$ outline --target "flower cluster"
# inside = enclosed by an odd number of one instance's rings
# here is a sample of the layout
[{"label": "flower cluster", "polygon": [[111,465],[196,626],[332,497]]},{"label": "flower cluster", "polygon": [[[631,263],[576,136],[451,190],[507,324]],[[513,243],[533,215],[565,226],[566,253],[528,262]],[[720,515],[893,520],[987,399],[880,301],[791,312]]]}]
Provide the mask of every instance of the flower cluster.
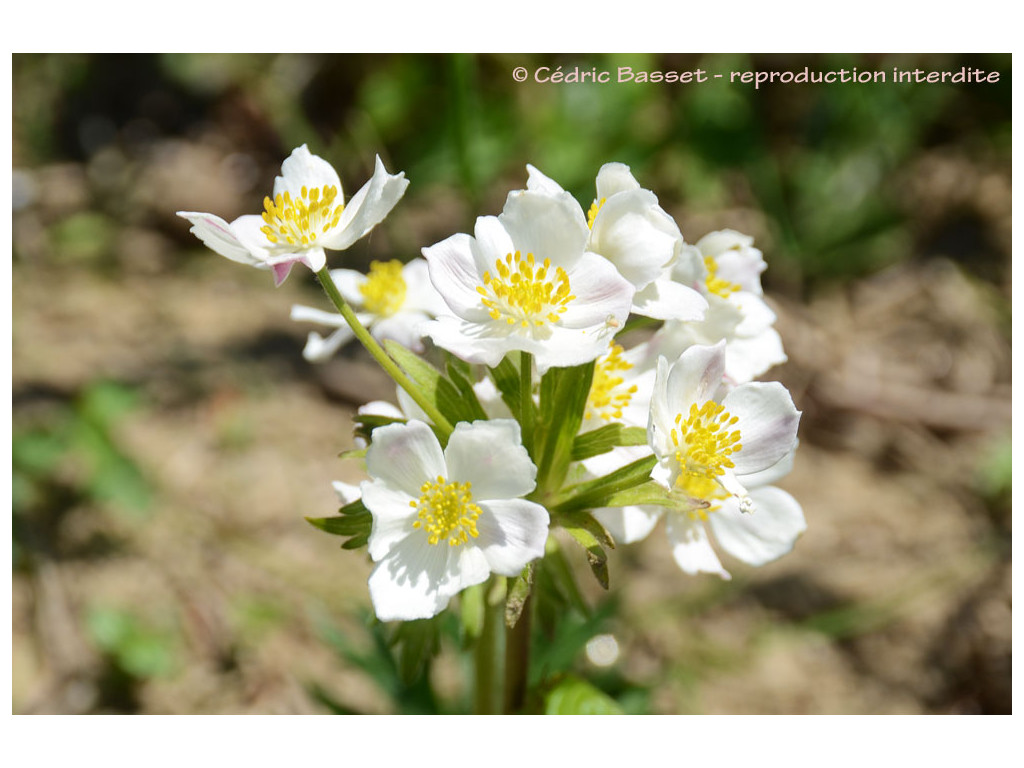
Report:
[{"label": "flower cluster", "polygon": [[[398,383],[398,404],[368,403],[357,414],[357,451],[370,478],[359,486],[335,484],[344,505],[338,517],[310,520],[325,530],[350,537],[345,547],[366,547],[375,565],[368,586],[376,614],[384,621],[435,617],[460,593],[495,574],[509,578],[509,592],[532,589],[532,572],[560,542],[551,532],[559,527],[585,548],[592,568],[606,586],[603,548],[642,540],[664,519],[669,546],[682,571],[729,577],[712,543],[739,561],[758,566],[786,554],[805,527],[803,512],[791,495],[772,485],[792,468],[800,415],[781,383],[753,381],[786,358],[759,280],[766,263],[750,237],[730,230],[713,232],[688,245],[674,220],[621,162],[601,166],[587,209],[556,182],[529,165],[526,188],[510,192],[501,213],[477,218],[472,234],[460,233],[422,249],[422,258],[373,263],[367,275],[350,269],[327,270],[324,249],[345,249],[383,219],[408,185],[402,174],[388,175],[379,159],[372,179],[345,206],[340,181],[329,165],[302,146],[286,161],[262,216],[244,216],[229,224],[210,214],[181,212],[202,242],[229,259],[273,270],[279,284],[296,261],[314,270],[339,313],[295,305],[291,318],[336,328],[327,339],[312,331],[303,354],[312,362],[326,359],[354,336],[361,340]],[[627,346],[623,331],[655,325],[642,342]]]}]

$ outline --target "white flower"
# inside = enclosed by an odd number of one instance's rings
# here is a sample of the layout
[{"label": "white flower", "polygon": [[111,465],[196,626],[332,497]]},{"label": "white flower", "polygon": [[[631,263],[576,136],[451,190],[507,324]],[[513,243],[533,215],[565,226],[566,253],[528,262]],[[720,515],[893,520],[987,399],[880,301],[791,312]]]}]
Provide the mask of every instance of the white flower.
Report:
[{"label": "white flower", "polygon": [[672,269],[673,278],[681,283],[698,287],[709,304],[705,318],[696,322],[666,322],[651,342],[659,354],[675,360],[690,345],[712,345],[722,340],[726,343],[726,380],[734,385],[748,382],[786,359],[780,336],[773,327],[775,315],[763,300],[760,276],[766,266],[760,250],[752,247],[753,238],[731,230],[724,230],[708,234],[694,246],[686,246]]},{"label": "white flower", "polygon": [[243,215],[229,224],[214,214],[182,211],[177,214],[192,223],[191,232],[217,253],[231,260],[263,269],[273,269],[276,285],[283,283],[295,262],[301,262],[315,272],[323,268],[326,262],[324,249],[345,250],[367,233],[386,216],[402,196],[408,184],[403,173],[388,175],[378,155],[372,178],[345,204],[340,178],[331,165],[301,145],[282,163],[282,175],[276,178],[272,197],[265,197],[263,215]]},{"label": "white flower", "polygon": [[[675,560],[686,573],[709,572],[729,579],[709,541],[707,524],[725,551],[751,565],[761,565],[787,553],[806,526],[800,506],[789,494],[768,484],[787,474],[792,465],[799,416],[786,389],[776,382],[750,383],[733,388],[724,395],[725,344],[720,343],[712,347],[696,346],[689,348],[672,367],[661,358],[652,398],[648,440],[659,462],[650,476],[679,498],[679,507],[667,508],[667,532]],[[647,535],[657,520],[649,508],[641,515],[601,516],[611,533],[627,542]]]},{"label": "white flower", "polygon": [[424,325],[422,331],[438,344],[466,361],[496,366],[508,351],[519,350],[533,354],[540,373],[553,366],[573,366],[594,360],[606,350],[609,341],[628,316],[634,288],[606,258],[584,250],[590,233],[580,207],[567,192],[558,197],[531,191],[511,192],[500,217],[478,217],[473,237],[460,233],[422,251],[428,262],[431,280],[452,312]]},{"label": "white flower", "polygon": [[[356,311],[357,318],[378,340],[391,339],[418,353],[425,351],[419,329],[422,323],[434,317],[446,307],[430,282],[425,259],[416,258],[403,266],[398,260],[371,263],[369,274],[347,269],[332,269],[330,274],[340,293]],[[338,329],[325,339],[318,332],[310,332],[303,354],[309,362],[320,362],[327,359],[355,336],[342,315],[295,304],[291,311],[291,320],[320,323]]]},{"label": "white flower", "polygon": [[[690,286],[673,281],[667,271],[680,255],[684,242],[676,222],[660,207],[657,197],[650,191],[642,188],[623,163],[606,163],[596,177],[596,197],[587,215],[589,234],[586,249],[608,259],[636,289],[631,310],[636,313],[658,319],[696,320],[703,317],[708,302]],[[529,164],[528,190],[554,196],[566,195],[561,186]]]},{"label": "white flower", "polygon": [[372,479],[361,484],[362,500],[374,519],[367,550],[377,564],[368,581],[376,617],[382,620],[412,620],[436,616],[460,590],[485,581],[491,572],[507,576],[517,575],[528,562],[543,556],[550,518],[544,506],[519,498],[534,490],[537,470],[521,443],[520,426],[510,419],[458,423],[443,452],[431,428],[418,420],[376,428],[366,457],[367,471]]}]

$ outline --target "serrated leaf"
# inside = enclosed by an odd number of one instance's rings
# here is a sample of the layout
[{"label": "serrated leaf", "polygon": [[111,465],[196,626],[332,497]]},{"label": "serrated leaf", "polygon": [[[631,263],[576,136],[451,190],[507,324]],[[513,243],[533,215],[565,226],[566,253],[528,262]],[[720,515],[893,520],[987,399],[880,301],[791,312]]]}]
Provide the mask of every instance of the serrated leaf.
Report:
[{"label": "serrated leaf", "polygon": [[534,563],[530,562],[511,582],[509,586],[505,609],[505,625],[510,629],[516,626],[532,589],[534,573]]},{"label": "serrated leaf", "polygon": [[591,431],[577,435],[573,442],[572,451],[572,460],[577,461],[608,452],[615,447],[624,446],[638,446],[647,444],[646,430],[640,427],[626,427],[619,423],[612,423]]},{"label": "serrated leaf", "polygon": [[442,375],[440,371],[420,357],[394,340],[388,339],[382,342],[387,352],[395,361],[420,387],[422,392],[444,417],[454,424],[460,421],[472,421],[472,410],[467,408],[455,386]]},{"label": "serrated leaf", "polygon": [[613,699],[586,681],[573,677],[567,677],[551,690],[545,698],[545,715],[622,715],[623,711]]}]

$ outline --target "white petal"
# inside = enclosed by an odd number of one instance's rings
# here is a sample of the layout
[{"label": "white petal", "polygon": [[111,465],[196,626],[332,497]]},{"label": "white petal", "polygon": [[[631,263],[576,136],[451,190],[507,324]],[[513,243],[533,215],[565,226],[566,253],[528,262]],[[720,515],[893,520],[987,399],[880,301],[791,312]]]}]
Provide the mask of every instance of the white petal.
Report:
[{"label": "white petal", "polygon": [[792,471],[795,461],[796,448],[799,442],[797,439],[792,450],[777,462],[768,468],[759,472],[750,473],[742,476],[743,485],[748,488],[756,488],[776,483]]},{"label": "white petal", "polygon": [[406,424],[388,425],[375,430],[366,457],[367,472],[372,478],[383,482],[393,489],[402,491],[417,499],[421,493],[420,489],[425,481],[433,481],[439,476],[447,476],[446,467],[440,445],[432,430],[424,422],[412,421]]},{"label": "white petal", "polygon": [[613,262],[623,276],[639,289],[656,279],[676,257],[684,242],[675,222],[658,206],[656,197],[649,191],[639,189],[610,197],[601,208],[594,220],[588,247]]},{"label": "white petal", "polygon": [[720,343],[713,346],[693,346],[686,349],[670,369],[666,385],[666,394],[668,409],[674,419],[676,414],[683,413],[685,419],[691,404],[700,405],[713,397],[721,386],[725,367],[725,343]]},{"label": "white petal", "polygon": [[304,305],[293,305],[290,314],[290,319],[294,321],[305,322],[313,322],[337,328],[348,327],[347,322],[341,314],[322,310]]},{"label": "white petal", "polygon": [[640,189],[640,185],[632,175],[629,166],[613,161],[602,166],[598,173],[596,180],[597,199],[606,199],[618,193]]},{"label": "white petal", "polygon": [[400,312],[396,314],[379,320],[371,327],[371,334],[378,340],[390,339],[398,342],[408,349],[421,355],[425,349],[420,331],[421,325],[430,319],[426,314],[419,312]]},{"label": "white petal", "polygon": [[751,338],[736,338],[726,344],[726,375],[735,385],[748,382],[764,373],[772,367],[785,362],[787,358],[782,346],[781,338],[775,329],[770,328]]},{"label": "white petal", "polygon": [[561,186],[541,172],[534,166],[527,164],[528,175],[527,190],[538,192],[552,196],[558,196],[566,192]]},{"label": "white petal", "polygon": [[374,176],[353,196],[344,210],[337,226],[333,228],[320,239],[324,247],[335,250],[345,250],[383,220],[403,195],[409,183],[404,177],[404,171],[392,176],[387,172],[379,156],[376,156]]},{"label": "white petal", "polygon": [[352,485],[341,481],[333,481],[332,486],[344,506],[355,501],[360,498],[361,494],[360,487],[356,485]]},{"label": "white petal", "polygon": [[718,542],[729,554],[746,563],[757,566],[770,562],[791,551],[796,540],[807,528],[801,507],[791,495],[773,485],[752,490],[750,494],[755,510],[750,513],[740,512],[738,502],[733,498],[726,500],[721,507],[709,516],[711,527]]},{"label": "white petal", "polygon": [[251,252],[240,240],[237,234],[227,222],[213,214],[198,212],[178,212],[177,215],[188,220],[193,225],[190,231],[208,247],[215,252],[233,261],[257,267],[266,267],[263,259]]},{"label": "white petal", "polygon": [[476,285],[482,285],[481,277],[485,271],[495,275],[496,266],[495,262],[516,251],[516,246],[513,242],[511,237],[502,224],[498,217],[492,216],[477,217],[474,229],[474,238],[471,244],[472,257],[476,266]]},{"label": "white petal", "polygon": [[372,526],[368,542],[368,551],[373,561],[380,561],[400,542],[410,535],[426,543],[426,535],[412,527],[418,513],[410,502],[415,502],[418,496],[411,496],[406,492],[394,489],[377,480],[361,482],[360,489],[364,506],[371,512]]},{"label": "white petal", "polygon": [[357,413],[361,415],[373,415],[382,416],[390,418],[403,419],[407,418],[406,413],[401,410],[393,404],[385,401],[370,401],[357,409]]},{"label": "white petal", "polygon": [[601,508],[593,510],[593,515],[608,531],[617,544],[630,544],[646,538],[655,527],[663,512],[663,508],[656,506],[645,505],[616,508]]},{"label": "white petal", "polygon": [[730,574],[723,568],[711,545],[704,526],[700,522],[691,520],[685,513],[668,513],[667,518],[667,533],[675,560],[682,570],[688,574],[705,573],[715,574],[726,580],[731,578]]},{"label": "white petal", "polygon": [[406,285],[406,297],[403,308],[412,311],[420,311],[433,316],[449,311],[446,303],[430,281],[429,270],[426,260],[422,258],[414,258],[402,267],[402,277]]},{"label": "white petal", "polygon": [[308,190],[319,189],[325,186],[335,186],[338,191],[338,202],[344,202],[342,185],[338,174],[330,164],[318,156],[311,154],[305,144],[294,150],[282,164],[282,175],[275,178],[274,197],[288,191],[292,197],[303,197],[301,190],[304,186]]},{"label": "white petal", "polygon": [[347,302],[357,307],[363,306],[364,297],[360,289],[367,281],[367,276],[359,271],[348,269],[331,269],[330,275],[337,288]]},{"label": "white petal", "polygon": [[481,303],[481,296],[476,289],[482,285],[482,281],[473,252],[474,247],[472,238],[468,235],[459,233],[421,251],[427,262],[431,282],[451,311],[460,318],[476,322],[484,322],[490,318],[488,311]]},{"label": "white petal", "polygon": [[528,494],[535,488],[537,469],[522,444],[520,426],[515,420],[506,419],[486,421],[461,422],[456,425],[444,453],[451,480],[472,483],[471,493],[474,501],[515,498]]},{"label": "white petal", "polygon": [[680,283],[670,280],[659,279],[652,282],[634,295],[633,312],[648,317],[664,320],[698,321],[703,319],[708,306],[707,300],[698,292]]},{"label": "white petal", "polygon": [[789,392],[779,382],[754,382],[739,386],[724,397],[721,404],[729,413],[738,418],[742,448],[732,456],[736,475],[744,475],[767,469],[780,460],[794,448],[800,416],[793,403]]},{"label": "white petal", "polygon": [[738,307],[742,315],[742,320],[736,327],[736,334],[740,336],[753,336],[772,326],[776,319],[776,315],[761,298],[748,291],[739,291],[729,297],[731,303]]},{"label": "white petal", "polygon": [[538,504],[521,499],[480,501],[481,514],[477,520],[478,538],[471,540],[484,554],[493,572],[507,576],[516,576],[528,562],[543,557],[548,533],[549,517],[547,510]]},{"label": "white petal", "polygon": [[495,328],[488,325],[468,322],[452,316],[441,316],[420,326],[420,332],[433,340],[436,345],[447,350],[461,359],[471,363],[482,363],[492,367],[497,366],[506,353],[518,349],[516,338],[506,334],[502,336],[495,333]]},{"label": "white petal", "polygon": [[617,323],[616,328],[620,328],[629,315],[634,293],[633,286],[618,273],[613,264],[597,254],[585,252],[573,269],[567,270],[571,293],[576,298],[567,304],[567,311],[561,316],[560,325],[569,328],[585,328],[603,324],[612,319]]},{"label": "white petal", "polygon": [[532,252],[538,262],[549,257],[553,264],[568,269],[572,267],[582,254],[589,235],[585,216],[577,201],[568,193],[555,197],[533,191],[518,191],[510,193],[499,219],[511,237],[516,249],[525,255]]},{"label": "white petal", "polygon": [[347,326],[339,328],[329,335],[326,339],[316,332],[309,332],[302,354],[305,360],[312,363],[319,363],[329,359],[344,345],[354,338],[354,332]]},{"label": "white petal", "polygon": [[409,536],[397,546],[379,563],[369,577],[369,592],[376,616],[382,621],[423,619],[437,615],[447,606],[452,596],[462,588],[457,569],[457,557],[451,557],[448,545],[428,545],[425,536]]}]

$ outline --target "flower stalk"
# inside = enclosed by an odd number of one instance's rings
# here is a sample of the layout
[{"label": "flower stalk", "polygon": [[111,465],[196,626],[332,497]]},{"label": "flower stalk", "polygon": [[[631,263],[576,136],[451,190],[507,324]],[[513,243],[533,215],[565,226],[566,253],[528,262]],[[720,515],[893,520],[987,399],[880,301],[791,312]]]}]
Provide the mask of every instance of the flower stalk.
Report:
[{"label": "flower stalk", "polygon": [[341,294],[330,275],[330,270],[325,266],[316,272],[317,279],[328,297],[349,325],[357,339],[385,371],[416,403],[446,437],[450,435],[453,429],[452,425],[440,412],[435,405],[426,398],[420,388],[415,385],[364,326],[359,321],[355,313]]}]

